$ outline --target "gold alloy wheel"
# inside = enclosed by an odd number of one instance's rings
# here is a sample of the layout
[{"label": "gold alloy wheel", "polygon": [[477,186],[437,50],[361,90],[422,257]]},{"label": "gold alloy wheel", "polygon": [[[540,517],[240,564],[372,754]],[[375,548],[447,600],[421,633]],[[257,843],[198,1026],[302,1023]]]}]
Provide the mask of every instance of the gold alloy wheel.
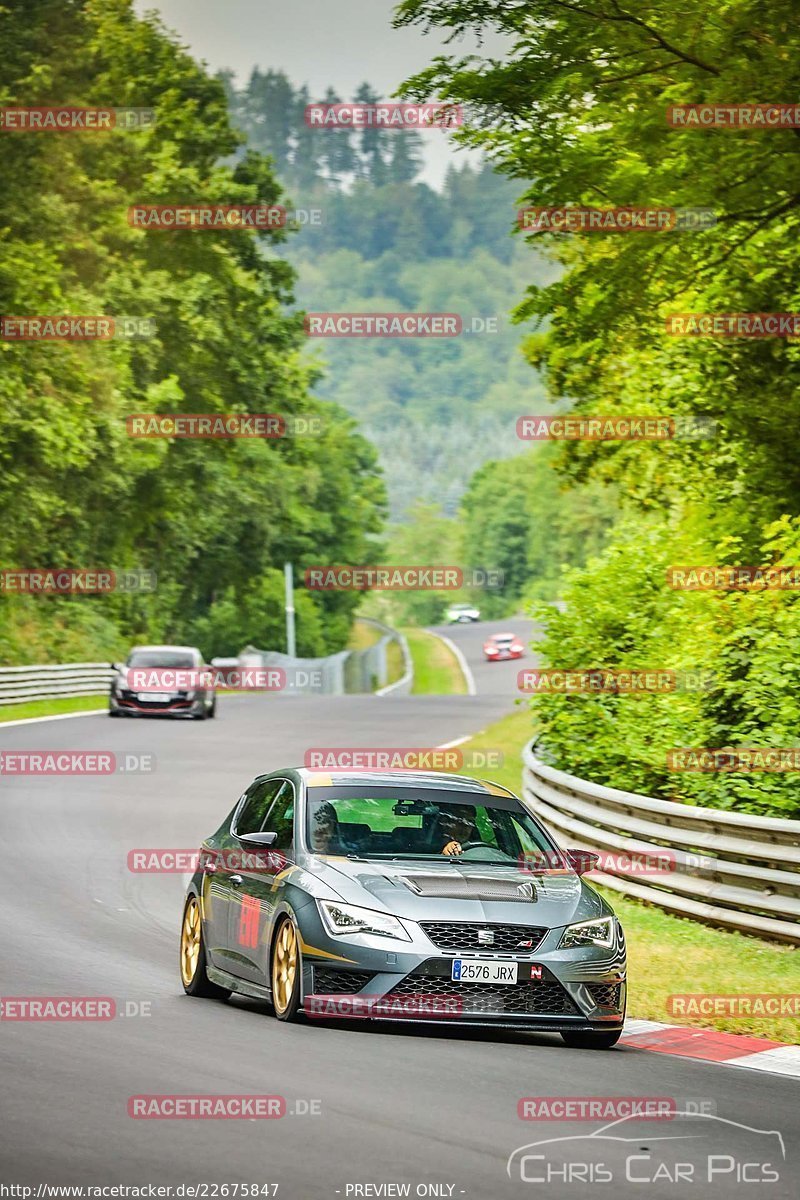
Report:
[{"label": "gold alloy wheel", "polygon": [[294,926],[290,920],[286,920],[281,927],[274,947],[272,969],[272,988],[273,1002],[278,1013],[283,1014],[289,1007],[293,994],[298,962],[298,952],[297,937]]},{"label": "gold alloy wheel", "polygon": [[196,898],[192,897],[188,902],[185,912],[181,935],[180,967],[183,984],[188,987],[194,979],[196,973],[199,958],[201,939],[201,918],[200,909]]}]

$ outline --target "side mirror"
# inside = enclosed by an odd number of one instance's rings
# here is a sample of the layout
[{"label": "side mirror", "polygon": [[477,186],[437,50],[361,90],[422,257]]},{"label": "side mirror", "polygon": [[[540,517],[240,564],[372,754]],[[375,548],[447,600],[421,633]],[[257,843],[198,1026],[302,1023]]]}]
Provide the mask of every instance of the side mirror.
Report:
[{"label": "side mirror", "polygon": [[247,846],[260,847],[269,847],[277,840],[277,832],[258,832],[254,833],[237,835],[237,840],[241,843]]},{"label": "side mirror", "polygon": [[568,859],[576,873],[580,875],[590,872],[595,868],[600,858],[598,854],[580,849],[571,849],[566,852]]}]

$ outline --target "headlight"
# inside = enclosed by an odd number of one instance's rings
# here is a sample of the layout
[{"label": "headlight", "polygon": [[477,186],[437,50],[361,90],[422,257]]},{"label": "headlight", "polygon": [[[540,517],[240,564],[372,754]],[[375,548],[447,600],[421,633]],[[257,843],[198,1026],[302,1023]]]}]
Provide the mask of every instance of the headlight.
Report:
[{"label": "headlight", "polygon": [[566,928],[559,944],[559,948],[574,948],[593,945],[611,947],[614,943],[614,918],[609,916],[590,921],[586,921],[572,925]]},{"label": "headlight", "polygon": [[410,936],[405,930],[399,920],[390,914],[382,913],[353,905],[328,901],[318,901],[321,915],[329,933],[336,936],[360,933],[396,938],[404,940],[411,940]]}]

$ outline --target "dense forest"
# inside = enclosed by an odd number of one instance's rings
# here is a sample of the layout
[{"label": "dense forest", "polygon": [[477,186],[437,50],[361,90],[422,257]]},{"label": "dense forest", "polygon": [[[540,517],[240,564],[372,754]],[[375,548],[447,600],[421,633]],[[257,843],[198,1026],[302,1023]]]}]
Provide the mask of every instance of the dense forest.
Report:
[{"label": "dense forest", "polygon": [[[536,697],[533,712],[549,754],[579,774],[650,794],[754,811],[797,813],[798,773],[677,773],[666,768],[668,748],[796,746],[800,713],[798,592],[753,586],[737,590],[675,591],[667,585],[667,567],[679,564],[797,564],[800,559],[800,460],[791,445],[800,385],[800,351],[796,338],[675,337],[666,332],[673,314],[781,313],[797,311],[799,204],[796,128],[681,129],[667,119],[671,105],[727,105],[795,94],[800,84],[796,7],[785,0],[770,5],[767,31],[763,8],[749,0],[734,0],[713,20],[689,21],[687,8],[652,0],[636,16],[532,0],[523,4],[474,0],[444,7],[435,0],[402,0],[396,23],[441,27],[458,43],[459,32],[495,30],[508,36],[514,52],[502,64],[450,53],[408,82],[403,90],[407,100],[433,96],[469,106],[470,121],[454,136],[489,155],[494,165],[520,186],[529,205],[707,207],[717,216],[715,225],[696,233],[535,235],[536,253],[545,245],[562,272],[547,285],[518,296],[517,316],[547,323],[525,343],[530,363],[543,371],[551,399],[571,398],[577,412],[705,417],[717,421],[718,437],[702,441],[573,443],[561,457],[563,479],[600,481],[617,488],[623,510],[600,553],[567,575],[559,589],[566,610],[545,609],[544,661],[562,667],[667,667],[711,670],[717,682],[709,691],[662,696],[601,694]],[[489,468],[482,494],[487,504],[502,502],[508,467]]]},{"label": "dense forest", "polygon": [[[439,191],[420,180],[423,139],[444,137],[443,131],[310,129],[303,118],[310,100],[337,103],[341,98],[330,88],[322,99],[295,85],[281,72],[256,70],[238,91],[229,75],[223,75],[234,121],[254,149],[270,156],[294,206],[303,211],[317,210],[321,224],[307,225],[276,250],[297,267],[297,304],[309,311],[438,311],[489,320],[489,331],[469,333],[451,340],[389,339],[323,341],[309,347],[308,355],[323,366],[316,394],[339,404],[356,417],[365,434],[380,450],[393,520],[408,520],[410,505],[420,500],[439,505],[446,516],[454,516],[471,474],[489,458],[505,458],[522,450],[514,425],[520,412],[550,411],[540,379],[520,354],[522,332],[509,317],[510,300],[530,285],[554,279],[555,267],[512,236],[516,218],[515,200],[522,189],[485,165],[451,165]],[[356,92],[355,99],[366,103],[380,98],[366,82]]]},{"label": "dense forest", "polygon": [[[268,159],[248,147],[231,126],[223,83],[209,76],[152,17],[137,18],[129,0],[33,0],[0,11],[2,105],[59,104],[153,108],[157,119],[146,128],[2,134],[6,166],[0,177],[0,312],[21,315],[133,315],[153,321],[156,334],[150,338],[55,342],[0,340],[0,562],[4,568],[138,568],[156,572],[157,590],[144,594],[76,597],[4,595],[0,607],[0,663],[116,658],[135,639],[197,641],[207,654],[236,652],[245,642],[282,644],[282,562],[371,561],[386,502],[375,453],[345,411],[311,396],[316,371],[304,358],[305,337],[292,294],[294,272],[286,260],[258,248],[282,240],[284,232],[152,233],[129,226],[127,210],[135,202],[281,202],[281,186]],[[133,440],[125,432],[129,413],[269,413],[322,418],[320,436],[244,441]],[[298,594],[300,652],[317,653],[342,647],[357,598],[347,593]]]}]

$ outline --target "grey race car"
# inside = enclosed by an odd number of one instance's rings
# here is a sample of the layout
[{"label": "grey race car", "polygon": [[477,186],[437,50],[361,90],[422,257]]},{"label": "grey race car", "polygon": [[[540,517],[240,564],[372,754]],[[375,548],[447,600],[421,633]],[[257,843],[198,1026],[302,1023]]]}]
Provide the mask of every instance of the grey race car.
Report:
[{"label": "grey race car", "polygon": [[272,1002],[277,1018],[354,1016],[385,1020],[422,1020],[557,1031],[569,1046],[609,1048],[622,1032],[626,992],[626,956],[622,927],[605,901],[580,877],[597,859],[584,851],[562,851],[517,797],[498,785],[443,773],[361,772],[327,774],[292,768],[257,777],[218,829],[203,845],[185,902],[180,945],[181,979],[189,995],[225,997],[234,991]]},{"label": "grey race car", "polygon": [[201,651],[197,647],[168,645],[134,646],[124,664],[112,664],[116,673],[111,682],[109,698],[109,717],[157,715],[202,720],[216,716],[216,692],[213,672],[205,665]]}]

